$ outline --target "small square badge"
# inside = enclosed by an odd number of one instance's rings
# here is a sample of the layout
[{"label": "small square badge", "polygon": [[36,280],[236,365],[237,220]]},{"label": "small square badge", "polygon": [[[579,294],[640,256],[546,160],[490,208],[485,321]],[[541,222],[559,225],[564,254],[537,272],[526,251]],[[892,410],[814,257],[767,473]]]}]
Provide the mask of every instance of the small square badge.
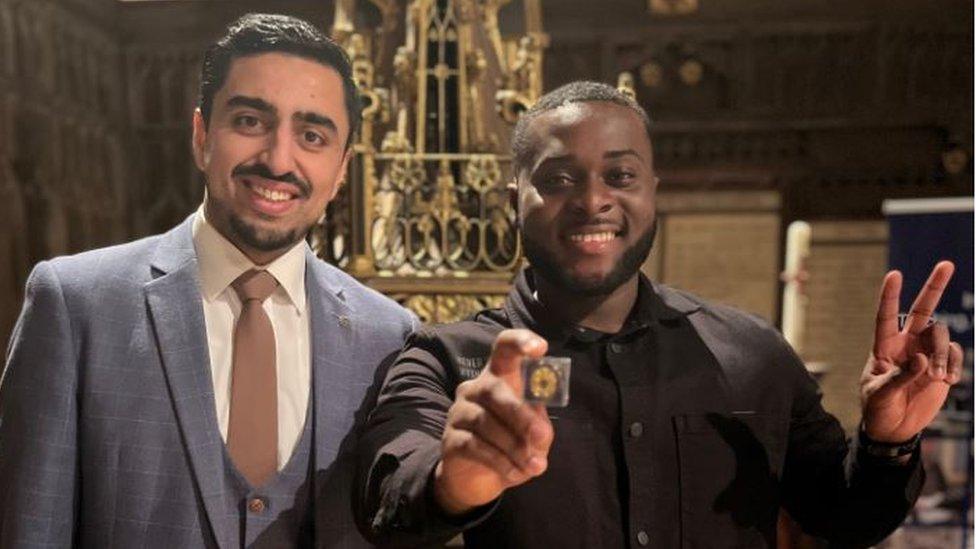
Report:
[{"label": "small square badge", "polygon": [[542,404],[549,407],[563,407],[568,406],[571,359],[567,357],[548,357],[537,358],[539,359],[529,358],[523,359],[522,366],[524,386],[524,397],[525,401],[536,404]]}]

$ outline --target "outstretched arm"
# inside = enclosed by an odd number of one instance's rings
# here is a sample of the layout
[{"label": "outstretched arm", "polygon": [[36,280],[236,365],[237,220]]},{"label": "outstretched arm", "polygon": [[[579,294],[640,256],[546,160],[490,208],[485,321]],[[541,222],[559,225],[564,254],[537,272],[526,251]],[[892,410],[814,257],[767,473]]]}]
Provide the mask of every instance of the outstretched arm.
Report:
[{"label": "outstretched arm", "polygon": [[522,484],[546,471],[549,448],[553,439],[553,428],[544,407],[525,403],[522,398],[521,360],[525,356],[540,357],[546,352],[546,341],[526,330],[505,330],[496,339],[488,365],[476,379],[461,384],[456,391],[456,399],[448,413],[446,427],[442,437],[441,456],[433,477],[433,494],[438,506],[451,515],[461,515],[496,499],[508,488]]},{"label": "outstretched arm", "polygon": [[554,434],[545,409],[522,402],[520,366],[522,356],[541,356],[547,347],[541,338],[524,330],[506,330],[497,336],[487,366],[473,379],[462,382],[451,364],[451,354],[437,337],[422,333],[415,334],[388,374],[377,405],[369,419],[359,444],[360,468],[356,491],[358,516],[364,535],[383,546],[424,546],[445,541],[487,516],[504,490],[532,479],[545,470],[548,451]]}]

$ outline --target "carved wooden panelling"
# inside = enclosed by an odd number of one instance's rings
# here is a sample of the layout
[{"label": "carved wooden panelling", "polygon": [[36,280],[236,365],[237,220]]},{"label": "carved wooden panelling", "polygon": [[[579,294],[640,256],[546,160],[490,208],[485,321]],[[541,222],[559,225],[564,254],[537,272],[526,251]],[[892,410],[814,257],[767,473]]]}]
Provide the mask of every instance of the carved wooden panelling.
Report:
[{"label": "carved wooden panelling", "polygon": [[127,109],[133,132],[136,137],[133,155],[134,194],[131,207],[140,212],[133,222],[135,233],[148,234],[161,231],[179,222],[199,205],[203,195],[203,179],[194,165],[190,144],[192,114],[197,102],[199,75],[202,53],[199,48],[190,49],[180,45],[170,45],[163,47],[130,46],[124,50],[124,61],[128,87]]},{"label": "carved wooden panelling", "polygon": [[114,36],[96,16],[86,13],[80,5],[68,5],[52,0],[0,0],[0,117],[0,186],[4,191],[4,202],[0,209],[0,255],[4,269],[0,276],[0,344],[5,345],[30,266],[42,259],[123,241],[130,236],[126,135],[124,124],[123,80],[120,68],[119,47]]},{"label": "carved wooden panelling", "polygon": [[661,120],[711,120],[715,118],[799,120],[825,116],[852,116],[883,112],[897,119],[910,120],[915,114],[970,109],[967,98],[972,89],[972,28],[917,24],[889,24],[878,22],[752,22],[740,24],[718,23],[695,23],[613,33],[578,36],[554,34],[555,45],[548,54],[547,83],[556,85],[577,77],[605,79],[626,70],[635,75],[637,97]]}]

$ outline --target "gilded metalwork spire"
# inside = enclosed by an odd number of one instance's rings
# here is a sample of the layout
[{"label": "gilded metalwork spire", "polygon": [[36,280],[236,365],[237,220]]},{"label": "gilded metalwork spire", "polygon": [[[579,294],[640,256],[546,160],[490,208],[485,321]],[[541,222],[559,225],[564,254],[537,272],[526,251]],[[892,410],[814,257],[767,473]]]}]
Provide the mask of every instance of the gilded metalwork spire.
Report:
[{"label": "gilded metalwork spire", "polygon": [[330,206],[329,213],[312,236],[316,252],[375,287],[399,297],[425,318],[445,320],[500,300],[521,256],[515,218],[508,199],[509,133],[518,116],[542,95],[542,57],[549,40],[542,28],[540,0],[522,0],[525,35],[504,36],[499,26],[499,12],[513,0],[369,0],[380,16],[380,25],[369,28],[356,27],[355,0],[338,0],[335,6],[333,34],[351,56],[354,75],[365,105],[362,128],[355,144],[344,194]]}]

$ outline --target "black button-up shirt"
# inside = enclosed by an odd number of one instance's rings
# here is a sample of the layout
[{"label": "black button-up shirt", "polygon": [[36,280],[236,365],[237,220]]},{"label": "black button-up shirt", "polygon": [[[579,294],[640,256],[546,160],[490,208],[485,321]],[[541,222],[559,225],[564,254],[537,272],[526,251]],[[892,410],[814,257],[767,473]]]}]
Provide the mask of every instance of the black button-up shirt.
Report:
[{"label": "black button-up shirt", "polygon": [[[820,407],[817,387],[775,332],[743,314],[711,306],[641,279],[637,302],[620,333],[608,334],[571,326],[550,317],[533,295],[530,272],[522,272],[503,308],[484,311],[471,320],[418,332],[391,369],[362,439],[361,516],[367,534],[383,542],[411,545],[444,540],[464,527],[467,547],[775,547],[775,523],[782,504],[809,530],[844,542],[867,543],[883,536],[901,522],[916,494],[920,477],[917,460],[907,467],[845,459],[849,449],[837,421]],[[528,327],[549,341],[549,355],[572,358],[569,406],[549,410],[556,434],[545,474],[507,492],[494,504],[454,520],[442,514],[429,494],[429,477],[440,456],[440,436],[456,385],[477,375],[486,362],[494,336],[507,327]]]}]

